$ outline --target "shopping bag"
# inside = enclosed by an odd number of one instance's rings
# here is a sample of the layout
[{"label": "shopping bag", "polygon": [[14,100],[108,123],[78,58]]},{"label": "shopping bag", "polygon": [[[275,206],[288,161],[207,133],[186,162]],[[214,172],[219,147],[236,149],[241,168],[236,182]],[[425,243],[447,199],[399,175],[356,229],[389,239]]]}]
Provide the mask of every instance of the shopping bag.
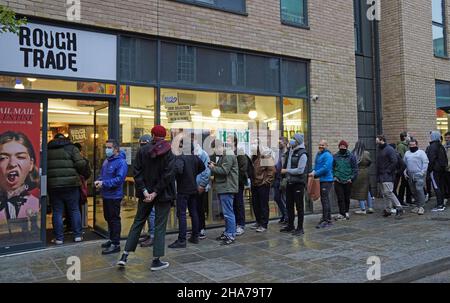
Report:
[{"label": "shopping bag", "polygon": [[316,200],[318,200],[320,197],[320,179],[316,179],[313,177],[309,176],[308,179],[307,190],[308,194],[313,201]]}]

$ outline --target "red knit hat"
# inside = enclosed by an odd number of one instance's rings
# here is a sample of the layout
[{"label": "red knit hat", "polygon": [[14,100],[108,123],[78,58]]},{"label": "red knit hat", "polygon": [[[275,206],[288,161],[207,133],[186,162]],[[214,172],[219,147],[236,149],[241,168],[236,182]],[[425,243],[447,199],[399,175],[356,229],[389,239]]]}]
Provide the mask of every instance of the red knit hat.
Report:
[{"label": "red knit hat", "polygon": [[165,127],[164,127],[160,125],[157,125],[153,127],[151,131],[151,134],[155,136],[153,137],[158,137],[165,138],[166,136],[166,131]]},{"label": "red knit hat", "polygon": [[338,147],[342,146],[343,144],[347,149],[349,145],[348,144],[345,140],[341,140],[339,143]]}]

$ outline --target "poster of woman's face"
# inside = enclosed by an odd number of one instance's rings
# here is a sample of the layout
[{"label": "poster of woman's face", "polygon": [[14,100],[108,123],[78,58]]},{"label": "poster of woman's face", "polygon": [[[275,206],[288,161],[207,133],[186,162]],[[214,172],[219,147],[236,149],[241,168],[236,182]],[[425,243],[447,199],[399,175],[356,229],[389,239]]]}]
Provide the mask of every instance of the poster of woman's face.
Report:
[{"label": "poster of woman's face", "polygon": [[[24,141],[20,139],[19,134],[14,134],[19,140],[14,140],[14,136],[8,141],[6,143],[0,144],[0,188],[4,191],[13,191],[24,185],[26,180],[30,173],[32,173],[35,168],[34,164],[35,160],[30,154],[32,146],[25,146]],[[4,133],[0,137],[0,142],[3,141]]]},{"label": "poster of woman's face", "polygon": [[8,230],[13,231],[10,227],[15,223],[20,227],[17,231],[29,231],[29,226],[36,231],[40,207],[40,178],[39,174],[40,152],[40,103],[6,102],[0,101],[0,227],[8,221]]}]

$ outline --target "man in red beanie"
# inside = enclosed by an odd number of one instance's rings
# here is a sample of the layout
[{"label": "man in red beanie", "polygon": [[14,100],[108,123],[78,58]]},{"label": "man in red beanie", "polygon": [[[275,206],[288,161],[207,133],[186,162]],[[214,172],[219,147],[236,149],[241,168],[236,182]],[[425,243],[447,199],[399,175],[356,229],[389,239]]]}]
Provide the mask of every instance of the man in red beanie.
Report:
[{"label": "man in red beanie", "polygon": [[339,150],[334,156],[333,167],[334,186],[338,200],[339,214],[335,218],[335,220],[341,220],[350,219],[349,215],[349,211],[351,191],[352,184],[356,179],[358,171],[357,161],[355,156],[348,150],[348,143],[342,139],[338,144]]},{"label": "man in red beanie", "polygon": [[124,251],[118,265],[122,267],[126,265],[129,252],[134,252],[137,246],[141,232],[153,207],[155,207],[155,232],[153,250],[154,259],[151,265],[151,270],[154,271],[164,269],[168,267],[170,263],[161,261],[160,257],[164,256],[166,227],[170,209],[176,196],[175,183],[175,157],[171,149],[171,144],[165,140],[166,130],[163,126],[155,125],[151,131],[153,138],[151,142],[140,149],[136,157],[134,168],[134,176],[136,188],[136,193],[139,198],[138,209],[126,243]]}]

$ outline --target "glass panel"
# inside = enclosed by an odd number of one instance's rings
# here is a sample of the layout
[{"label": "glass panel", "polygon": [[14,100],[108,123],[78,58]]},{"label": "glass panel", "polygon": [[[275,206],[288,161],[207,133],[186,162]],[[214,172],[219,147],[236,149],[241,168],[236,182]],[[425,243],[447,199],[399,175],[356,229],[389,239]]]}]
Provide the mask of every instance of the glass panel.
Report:
[{"label": "glass panel", "polygon": [[202,4],[210,6],[221,9],[230,10],[240,12],[245,12],[245,0],[178,0],[181,2],[186,2],[196,4]]},{"label": "glass panel", "polygon": [[14,245],[41,242],[41,208],[40,177],[42,152],[40,127],[42,127],[42,118],[40,114],[40,103],[9,102],[1,99],[0,104],[0,248],[10,247]]},{"label": "glass panel", "polygon": [[306,18],[304,9],[305,5],[304,1],[307,1],[305,0],[281,0],[281,16],[282,20],[288,22],[302,25],[306,24]]},{"label": "glass panel", "polygon": [[[170,89],[161,89],[161,122],[170,132],[170,139],[174,139],[181,132],[187,133],[194,132],[196,137],[203,145],[204,149],[212,153],[210,145],[212,138],[218,138],[225,141],[229,134],[236,134],[238,138],[238,148],[250,155],[250,144],[258,137],[262,140],[267,139],[267,145],[273,144],[277,149],[280,132],[278,128],[279,104],[278,97],[212,92],[205,92]],[[209,192],[208,206],[206,211],[207,215],[207,224],[223,224],[220,207],[215,190]],[[245,188],[246,221],[254,220],[250,204],[250,188]],[[278,211],[271,195],[270,209],[271,218],[278,217]],[[169,217],[169,227],[173,230],[177,228],[175,212]],[[269,136],[265,137],[262,130],[266,130]],[[257,133],[255,126],[260,128]]]},{"label": "glass panel", "polygon": [[[150,130],[154,125],[155,89],[147,87],[127,86],[121,86],[121,92],[124,96],[120,104],[120,135],[121,149],[126,152],[128,167],[129,167],[124,190],[125,196],[122,205],[122,236],[126,238],[134,219],[134,214],[136,213],[138,200],[135,194],[133,166],[137,152],[140,146],[139,141],[140,137],[145,134],[150,134]],[[146,228],[143,232],[147,232]]]},{"label": "glass panel", "polygon": [[39,90],[50,91],[73,92],[77,93],[109,95],[115,95],[116,85],[96,82],[69,81],[39,78],[25,77],[17,77],[0,75],[0,87],[20,89]]},{"label": "glass panel", "polygon": [[442,57],[446,56],[445,48],[444,29],[443,27],[433,25],[433,39],[434,53],[436,56],[440,56]]},{"label": "glass panel", "polygon": [[293,61],[283,60],[283,71],[282,80],[283,90],[283,94],[287,95],[302,96],[307,96],[307,67],[306,63]]},{"label": "glass panel", "polygon": [[[95,111],[94,138],[94,180],[97,180],[100,175],[103,162],[106,158],[105,151],[106,142],[108,139],[108,115],[109,107],[104,107]],[[96,189],[94,196],[94,207],[95,211],[94,228],[103,231],[108,232],[108,226],[104,218],[103,209],[103,200],[99,191]]]},{"label": "glass panel", "polygon": [[275,93],[279,93],[279,59],[267,57],[218,50],[165,43],[162,43],[162,81],[164,84],[183,83],[181,84],[209,86],[209,88],[222,89],[226,88],[231,89],[247,90]]},{"label": "glass panel", "polygon": [[156,42],[150,40],[127,37],[120,37],[120,61],[119,70],[120,78],[122,81],[135,82],[148,83],[156,80],[157,66],[156,68],[157,60],[157,55]]},{"label": "glass panel", "polygon": [[432,18],[433,22],[436,22],[442,24],[443,22],[443,0],[432,0]]}]

